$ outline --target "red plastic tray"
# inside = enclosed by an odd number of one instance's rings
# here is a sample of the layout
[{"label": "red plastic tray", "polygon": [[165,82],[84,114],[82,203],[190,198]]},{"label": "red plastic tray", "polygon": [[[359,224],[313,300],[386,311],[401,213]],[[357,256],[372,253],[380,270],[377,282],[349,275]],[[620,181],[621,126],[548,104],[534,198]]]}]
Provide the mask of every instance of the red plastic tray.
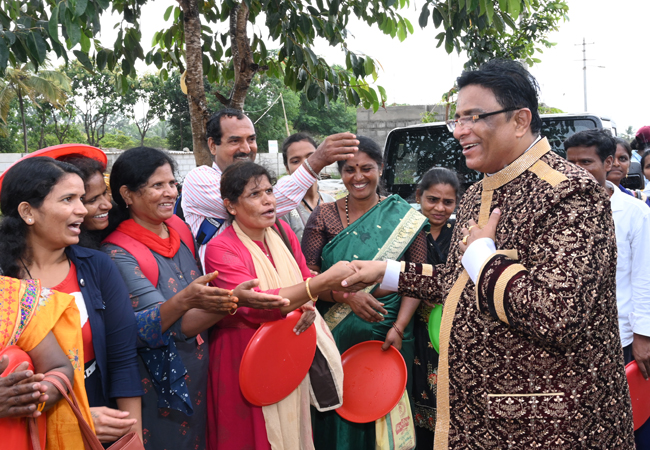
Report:
[{"label": "red plastic tray", "polygon": [[244,352],[240,366],[239,377],[241,391],[245,398],[251,403],[258,406],[266,406],[276,403],[289,395],[302,381],[307,374],[315,356],[317,343],[316,330],[313,324],[305,331],[298,336],[292,331],[302,314],[297,311],[292,311],[285,319],[262,324],[248,344]]},{"label": "red plastic tray", "polygon": [[407,370],[405,362],[399,351],[393,345],[386,351],[381,351],[382,341],[366,341],[349,348],[342,356],[342,361],[344,374],[343,397],[343,405],[336,410],[339,415],[349,421],[357,423],[365,423],[372,422],[388,414],[397,404],[403,395],[407,381]]},{"label": "red plastic tray", "polygon": [[626,374],[629,386],[633,414],[634,430],[639,429],[650,417],[650,380],[645,380],[642,375],[635,360],[626,365]]}]

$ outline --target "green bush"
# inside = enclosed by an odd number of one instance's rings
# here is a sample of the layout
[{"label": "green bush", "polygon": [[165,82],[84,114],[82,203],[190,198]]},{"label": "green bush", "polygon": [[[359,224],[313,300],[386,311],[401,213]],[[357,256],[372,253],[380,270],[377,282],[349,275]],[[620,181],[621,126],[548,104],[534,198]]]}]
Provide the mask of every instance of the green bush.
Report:
[{"label": "green bush", "polygon": [[138,142],[118,129],[117,133],[106,134],[100,142],[100,146],[103,148],[108,148],[127,149],[138,146],[140,142]]}]

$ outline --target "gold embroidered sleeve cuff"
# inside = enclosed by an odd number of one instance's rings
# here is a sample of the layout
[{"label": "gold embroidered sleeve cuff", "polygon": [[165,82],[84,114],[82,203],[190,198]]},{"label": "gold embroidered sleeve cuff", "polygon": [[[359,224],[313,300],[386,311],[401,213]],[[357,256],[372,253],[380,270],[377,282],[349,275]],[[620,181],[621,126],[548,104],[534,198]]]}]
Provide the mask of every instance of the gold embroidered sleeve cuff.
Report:
[{"label": "gold embroidered sleeve cuff", "polygon": [[419,264],[407,262],[402,262],[401,271],[399,279],[399,289],[398,293],[402,296],[406,296],[423,299],[429,299],[436,294],[439,289],[436,280],[436,270],[434,266],[427,264]]},{"label": "gold embroidered sleeve cuff", "polygon": [[483,266],[478,276],[476,287],[476,291],[478,307],[481,312],[490,314],[496,319],[511,326],[511,319],[509,311],[509,294],[512,284],[518,279],[528,273],[527,269],[522,265],[504,255],[499,254],[495,254]]}]

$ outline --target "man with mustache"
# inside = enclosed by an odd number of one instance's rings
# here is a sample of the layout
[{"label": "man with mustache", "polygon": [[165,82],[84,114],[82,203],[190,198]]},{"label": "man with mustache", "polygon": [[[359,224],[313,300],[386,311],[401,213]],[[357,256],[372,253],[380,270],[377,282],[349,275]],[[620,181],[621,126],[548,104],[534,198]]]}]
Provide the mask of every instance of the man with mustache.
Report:
[{"label": "man with mustache", "polygon": [[393,261],[355,261],[349,264],[358,272],[342,283],[352,291],[381,281],[382,288],[443,305],[437,385],[437,415],[434,449],[630,449],[634,447],[632,415],[619,335],[616,298],[616,243],[609,199],[600,185],[587,173],[552,152],[548,140],[540,135],[541,119],[538,112],[537,81],[516,61],[491,60],[475,71],[464,71],[457,81],[459,90],[455,118],[447,124],[461,144],[468,167],[487,175],[468,189],[461,202],[447,264],[435,266]]},{"label": "man with mustache", "polygon": [[[213,166],[201,166],[194,169],[186,176],[183,185],[181,204],[185,218],[198,242],[200,258],[203,264],[206,244],[226,228],[228,215],[223,203],[220,190],[221,174],[224,169],[238,160],[255,160],[257,149],[255,128],[251,120],[239,110],[226,108],[214,114],[207,123],[207,136],[209,148],[214,158]],[[337,161],[350,158],[357,149],[358,141],[353,133],[340,133],[328,137],[302,165],[290,175],[282,178],[273,188],[277,199],[276,216],[281,216],[296,208],[306,193],[319,178],[319,173],[324,167]]]}]

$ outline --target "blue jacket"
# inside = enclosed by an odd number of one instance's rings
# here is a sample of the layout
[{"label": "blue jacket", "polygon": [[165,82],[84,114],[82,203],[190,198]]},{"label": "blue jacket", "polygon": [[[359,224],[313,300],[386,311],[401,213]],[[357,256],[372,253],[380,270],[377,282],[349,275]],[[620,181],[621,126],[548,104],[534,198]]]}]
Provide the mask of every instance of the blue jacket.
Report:
[{"label": "blue jacket", "polygon": [[90,406],[110,406],[109,399],[140,396],[144,394],[141,384],[136,347],[136,323],[127,288],[117,268],[108,255],[98,251],[73,245],[66,248],[66,254],[76,267],[79,286],[85,302],[92,333],[92,341],[98,370],[100,374],[101,386],[89,386],[86,379],[86,388]]}]

